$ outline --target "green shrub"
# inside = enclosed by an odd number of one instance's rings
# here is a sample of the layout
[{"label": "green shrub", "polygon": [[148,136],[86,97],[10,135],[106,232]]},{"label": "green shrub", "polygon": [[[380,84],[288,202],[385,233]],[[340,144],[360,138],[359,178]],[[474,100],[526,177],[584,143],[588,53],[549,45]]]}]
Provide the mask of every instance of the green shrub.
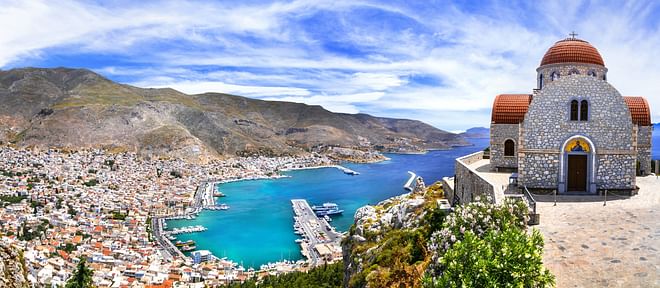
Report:
[{"label": "green shrub", "polygon": [[427,287],[550,287],[554,285],[554,277],[542,264],[543,240],[540,232],[535,229],[530,236],[521,229],[513,228],[498,232],[492,230],[486,233],[485,237],[481,238],[470,231],[466,232],[463,241],[456,243],[444,255],[440,261],[445,268],[434,283],[427,278],[425,283]]}]

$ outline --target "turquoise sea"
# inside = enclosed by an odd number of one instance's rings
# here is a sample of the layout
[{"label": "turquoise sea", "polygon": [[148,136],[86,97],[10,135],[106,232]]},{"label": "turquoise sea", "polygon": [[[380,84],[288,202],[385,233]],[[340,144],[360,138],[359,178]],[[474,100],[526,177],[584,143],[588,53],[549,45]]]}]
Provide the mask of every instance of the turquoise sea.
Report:
[{"label": "turquoise sea", "polygon": [[[474,146],[457,148],[444,151],[432,151],[422,155],[390,154],[386,155],[392,160],[373,164],[347,164],[343,165],[361,173],[357,176],[349,176],[334,168],[313,169],[285,172],[290,178],[244,181],[223,184],[215,187],[228,196],[218,199],[218,203],[227,203],[232,208],[226,211],[204,211],[194,220],[178,220],[168,221],[169,228],[193,225],[202,225],[210,229],[204,232],[180,235],[178,239],[183,241],[191,239],[197,242],[197,249],[207,249],[219,257],[227,257],[248,267],[258,268],[262,264],[282,260],[297,260],[301,258],[299,246],[293,241],[297,238],[293,231],[293,214],[289,200],[297,198],[306,199],[311,205],[332,202],[339,204],[345,211],[342,215],[334,217],[331,223],[340,231],[348,230],[353,221],[353,215],[359,207],[377,202],[406,192],[402,187],[409,177],[408,171],[412,171],[423,177],[427,184],[440,180],[443,176],[453,176],[454,158],[481,150],[488,146],[488,139],[472,139]],[[654,159],[660,158],[660,137],[654,135]]]},{"label": "turquoise sea", "polygon": [[184,241],[192,238],[197,244],[197,249],[207,249],[219,257],[227,257],[248,267],[258,268],[262,264],[283,260],[301,260],[300,247],[294,242],[297,237],[293,232],[293,215],[290,200],[297,198],[305,199],[312,205],[327,202],[337,203],[344,211],[343,215],[333,217],[331,224],[341,231],[347,231],[352,223],[355,211],[362,206],[376,203],[393,196],[405,193],[403,186],[410,176],[406,171],[412,171],[421,176],[428,183],[432,183],[444,177],[453,175],[454,158],[481,150],[488,146],[488,139],[474,139],[474,146],[457,148],[443,151],[432,151],[425,154],[386,154],[392,160],[371,164],[356,164],[346,163],[342,165],[361,173],[356,176],[350,176],[334,168],[311,169],[286,172],[289,178],[233,182],[217,186],[227,197],[219,198],[218,203],[227,203],[231,208],[225,211],[203,211],[195,220],[178,220],[168,221],[168,228],[195,225],[202,225],[210,229],[206,232],[179,235],[178,239]]}]

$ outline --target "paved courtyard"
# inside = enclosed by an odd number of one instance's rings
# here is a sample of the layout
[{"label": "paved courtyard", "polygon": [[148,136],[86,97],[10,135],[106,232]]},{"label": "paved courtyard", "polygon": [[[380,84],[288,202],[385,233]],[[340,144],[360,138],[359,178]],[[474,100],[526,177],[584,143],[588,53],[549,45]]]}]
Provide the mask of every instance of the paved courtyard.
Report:
[{"label": "paved courtyard", "polygon": [[568,196],[560,197],[557,206],[553,206],[552,197],[539,197],[539,202],[536,207],[541,215],[540,225],[536,226],[543,233],[545,241],[544,264],[556,275],[557,287],[660,287],[660,180],[654,176],[637,178],[637,184],[640,188],[639,194],[629,198],[610,196],[606,206],[603,206],[603,196]]}]

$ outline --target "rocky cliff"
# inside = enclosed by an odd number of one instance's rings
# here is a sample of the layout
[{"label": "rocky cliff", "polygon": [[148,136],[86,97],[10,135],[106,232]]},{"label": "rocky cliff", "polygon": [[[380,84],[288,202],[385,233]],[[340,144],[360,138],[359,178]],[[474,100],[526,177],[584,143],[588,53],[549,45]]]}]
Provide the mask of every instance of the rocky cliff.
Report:
[{"label": "rocky cliff", "polygon": [[257,100],[238,96],[214,93],[188,95],[172,89],[144,89],[113,82],[89,70],[60,68],[50,69],[25,68],[0,72],[0,142],[10,142],[20,146],[51,147],[94,147],[120,151],[125,150],[138,151],[146,155],[176,157],[197,160],[211,159],[222,155],[265,154],[298,154],[326,147],[341,147],[364,151],[415,151],[427,149],[445,149],[468,144],[462,137],[413,120],[381,118],[363,114],[351,114],[333,113],[320,107],[296,103]]},{"label": "rocky cliff", "polygon": [[8,247],[0,243],[0,287],[15,288],[25,288],[29,287],[27,277],[27,272],[24,260],[21,252],[12,247]]},{"label": "rocky cliff", "polygon": [[438,199],[442,198],[442,191],[439,184],[435,184],[427,188],[420,179],[417,188],[413,192],[388,199],[373,206],[365,206],[358,209],[354,217],[355,223],[342,243],[345,273],[343,282],[345,287],[419,287],[424,273],[431,259],[426,247],[431,232],[435,230],[442,222],[439,218],[444,217],[445,212],[438,209]]}]

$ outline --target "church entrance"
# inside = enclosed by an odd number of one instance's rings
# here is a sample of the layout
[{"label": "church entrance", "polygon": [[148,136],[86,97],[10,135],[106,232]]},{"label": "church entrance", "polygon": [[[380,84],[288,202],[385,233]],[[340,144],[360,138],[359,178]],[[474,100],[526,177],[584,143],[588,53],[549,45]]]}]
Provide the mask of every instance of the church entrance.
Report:
[{"label": "church entrance", "polygon": [[587,170],[587,155],[572,155],[568,154],[567,181],[567,191],[572,192],[583,192],[587,191],[587,179],[588,175]]}]

